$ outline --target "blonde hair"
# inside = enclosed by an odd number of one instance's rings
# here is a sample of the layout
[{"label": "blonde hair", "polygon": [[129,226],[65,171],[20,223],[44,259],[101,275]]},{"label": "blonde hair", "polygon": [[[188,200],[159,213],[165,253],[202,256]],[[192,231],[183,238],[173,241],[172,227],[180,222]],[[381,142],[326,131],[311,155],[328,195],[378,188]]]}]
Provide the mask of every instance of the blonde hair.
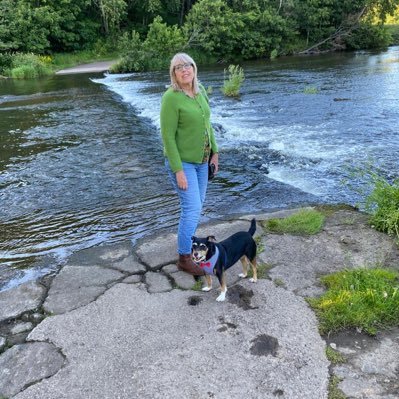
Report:
[{"label": "blonde hair", "polygon": [[188,54],[184,53],[176,53],[171,60],[169,73],[170,71],[171,86],[174,91],[182,91],[182,89],[179,85],[177,81],[175,72],[174,67],[180,63],[189,63],[193,66],[194,74],[192,85],[193,90],[194,94],[198,94],[200,90],[199,88],[199,84],[197,76],[197,67],[195,62]]}]

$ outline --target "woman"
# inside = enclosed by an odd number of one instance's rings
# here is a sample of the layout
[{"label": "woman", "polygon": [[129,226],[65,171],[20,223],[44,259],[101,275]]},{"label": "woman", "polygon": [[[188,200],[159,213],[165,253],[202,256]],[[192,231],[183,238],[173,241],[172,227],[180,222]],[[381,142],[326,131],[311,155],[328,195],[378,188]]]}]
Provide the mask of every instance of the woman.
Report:
[{"label": "woman", "polygon": [[178,268],[193,275],[204,275],[202,269],[191,260],[191,238],[195,233],[199,220],[206,193],[208,180],[208,162],[211,155],[211,161],[215,166],[215,174],[218,170],[218,150],[213,130],[210,123],[210,110],[205,89],[197,80],[197,67],[193,59],[185,53],[178,53],[171,59],[170,70],[171,85],[162,97],[162,101],[160,117],[161,132],[164,146],[165,164],[173,185],[179,196],[181,211],[178,233]]}]

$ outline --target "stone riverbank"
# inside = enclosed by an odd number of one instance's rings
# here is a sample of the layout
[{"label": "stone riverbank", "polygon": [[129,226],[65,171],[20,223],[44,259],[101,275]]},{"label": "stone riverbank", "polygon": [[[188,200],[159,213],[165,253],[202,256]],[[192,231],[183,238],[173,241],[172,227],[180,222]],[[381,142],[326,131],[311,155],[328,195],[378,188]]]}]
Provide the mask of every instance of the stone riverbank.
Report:
[{"label": "stone riverbank", "polygon": [[[268,265],[267,275],[256,284],[238,278],[240,266],[236,265],[228,271],[228,293],[225,303],[216,302],[218,289],[216,280],[213,291],[206,293],[198,290],[198,284],[193,277],[177,270],[175,250],[176,235],[171,233],[143,241],[134,247],[129,242],[95,247],[75,253],[57,274],[0,293],[0,397],[20,399],[125,399],[144,398],[225,399],[245,398],[327,399],[329,380],[333,374],[341,379],[339,387],[349,399],[395,399],[399,398],[399,329],[393,329],[372,338],[357,332],[348,332],[326,338],[319,335],[316,317],[304,298],[322,294],[319,276],[346,268],[382,265],[398,268],[399,264],[399,250],[391,238],[368,227],[365,214],[349,209],[338,209],[326,218],[324,229],[315,236],[265,234],[258,223],[257,234],[264,250],[258,255],[259,262]],[[231,220],[215,222],[200,227],[198,235],[214,234],[219,241],[239,230],[247,230],[252,214]],[[346,363],[331,365],[325,355],[326,345],[330,345],[346,356]],[[258,222],[273,217],[284,217],[296,210],[290,210],[256,216]]]}]

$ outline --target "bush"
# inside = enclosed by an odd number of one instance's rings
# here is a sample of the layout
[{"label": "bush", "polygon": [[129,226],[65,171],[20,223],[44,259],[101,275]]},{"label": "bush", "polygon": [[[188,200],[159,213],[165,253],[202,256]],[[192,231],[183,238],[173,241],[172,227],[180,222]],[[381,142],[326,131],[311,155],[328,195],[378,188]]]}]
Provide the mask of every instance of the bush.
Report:
[{"label": "bush", "polygon": [[361,23],[359,28],[346,38],[345,37],[345,41],[349,49],[354,49],[356,50],[361,49],[384,48],[388,46],[392,41],[392,37],[386,27],[382,25],[375,25],[368,23]]},{"label": "bush", "polygon": [[[223,93],[227,96],[234,97],[238,97],[241,86],[245,78],[243,69],[237,65],[230,65],[228,68],[229,75],[228,80],[224,79],[224,84],[222,89]],[[226,75],[226,70],[224,70],[224,74]]]},{"label": "bush", "polygon": [[141,42],[140,35],[135,31],[124,34],[118,43],[118,47],[122,55],[121,60],[111,68],[111,72],[116,73],[121,73],[139,71],[163,69],[167,68],[172,56],[183,49],[186,41],[183,32],[176,26],[167,26],[167,24],[162,22],[162,18],[158,16],[154,20],[150,26],[145,40]]},{"label": "bush", "polygon": [[12,65],[12,61],[13,57],[11,53],[0,53],[0,74],[6,74],[6,71],[10,69]]},{"label": "bush", "polygon": [[365,208],[367,212],[371,213],[370,224],[379,231],[384,232],[390,235],[393,235],[399,238],[399,178],[390,183],[382,177],[372,172],[370,176],[372,180],[373,189],[366,199],[365,204]]},{"label": "bush", "polygon": [[17,53],[12,55],[12,59],[11,64],[8,71],[8,75],[14,78],[21,79],[29,79],[52,74],[52,70],[48,65],[47,59],[30,53],[26,54],[21,53]]}]

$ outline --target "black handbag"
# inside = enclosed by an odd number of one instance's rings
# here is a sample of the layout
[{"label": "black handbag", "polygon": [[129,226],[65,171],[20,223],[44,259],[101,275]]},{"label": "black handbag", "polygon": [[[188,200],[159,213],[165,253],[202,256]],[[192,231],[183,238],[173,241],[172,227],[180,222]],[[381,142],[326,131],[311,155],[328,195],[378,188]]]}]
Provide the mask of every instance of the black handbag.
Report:
[{"label": "black handbag", "polygon": [[213,153],[211,150],[208,162],[208,180],[212,180],[214,178],[215,174],[215,168],[216,170],[215,164],[211,163],[211,160]]}]

